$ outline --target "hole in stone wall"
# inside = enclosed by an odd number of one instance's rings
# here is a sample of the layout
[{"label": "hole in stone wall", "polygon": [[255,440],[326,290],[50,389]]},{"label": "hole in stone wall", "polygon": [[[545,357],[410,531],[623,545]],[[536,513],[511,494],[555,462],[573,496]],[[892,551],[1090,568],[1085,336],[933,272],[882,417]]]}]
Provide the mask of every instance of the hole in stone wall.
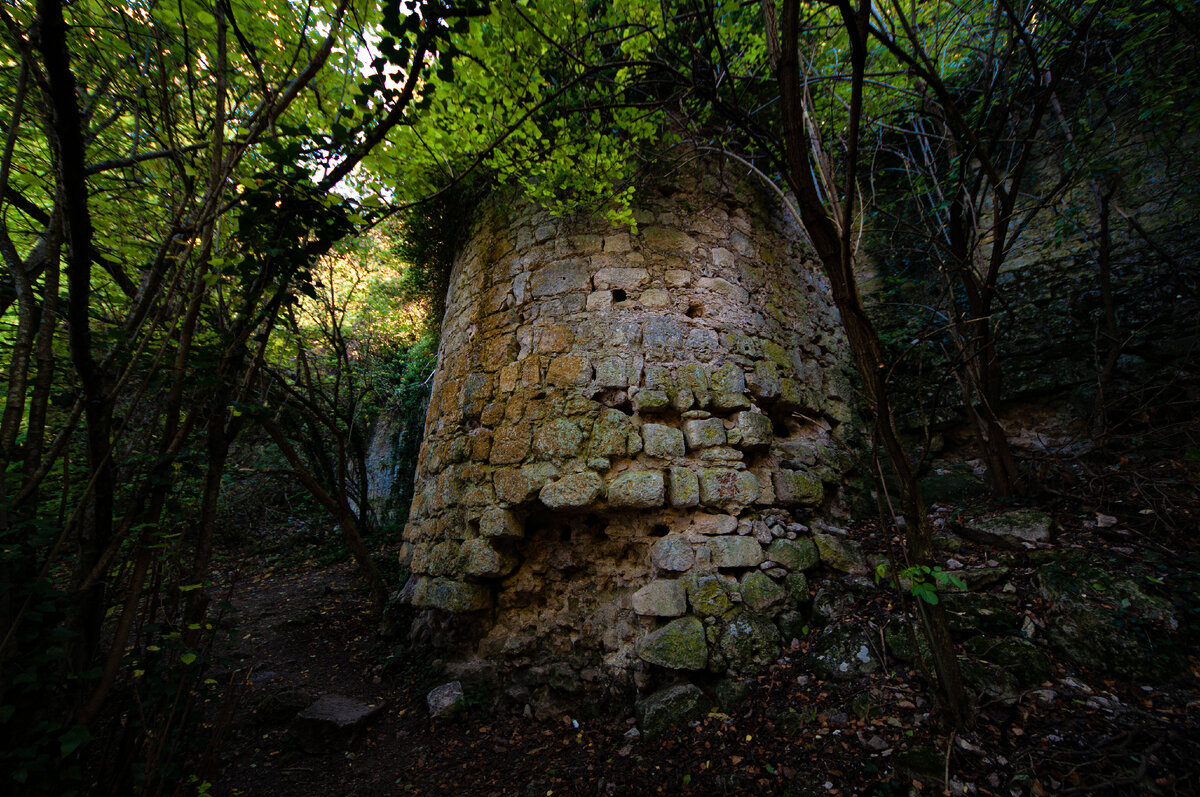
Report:
[{"label": "hole in stone wall", "polygon": [[627,292],[623,289],[614,289],[612,292],[612,299],[614,303],[626,301],[627,297]]},{"label": "hole in stone wall", "polygon": [[700,318],[704,317],[705,311],[705,307],[702,302],[694,301],[689,304],[686,315],[691,318]]},{"label": "hole in stone wall", "polygon": [[614,388],[596,390],[591,396],[592,400],[596,401],[607,407],[616,409],[629,416],[633,415],[633,408],[632,401],[626,391]]},{"label": "hole in stone wall", "polygon": [[653,524],[650,530],[650,536],[657,537],[664,537],[670,532],[670,528],[667,524]]},{"label": "hole in stone wall", "polygon": [[559,537],[560,541],[567,542],[571,541],[572,537],[572,531],[571,527],[567,525],[564,525],[559,527]]}]

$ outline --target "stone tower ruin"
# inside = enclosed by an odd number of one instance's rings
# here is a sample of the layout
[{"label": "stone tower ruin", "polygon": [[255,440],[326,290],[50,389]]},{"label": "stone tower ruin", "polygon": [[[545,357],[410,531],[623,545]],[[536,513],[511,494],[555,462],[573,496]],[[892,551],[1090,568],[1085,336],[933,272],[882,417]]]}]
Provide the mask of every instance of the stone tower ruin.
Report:
[{"label": "stone tower ruin", "polygon": [[810,590],[804,573],[818,561],[810,530],[840,517],[852,416],[848,356],[834,308],[797,232],[758,191],[708,175],[641,192],[636,235],[592,217],[557,219],[532,207],[493,202],[481,214],[452,272],[442,337],[401,561],[411,574],[401,595],[417,612],[414,634],[441,648],[460,673],[501,674],[510,699],[535,703],[613,697],[689,674],[745,673],[774,658],[799,629]]}]

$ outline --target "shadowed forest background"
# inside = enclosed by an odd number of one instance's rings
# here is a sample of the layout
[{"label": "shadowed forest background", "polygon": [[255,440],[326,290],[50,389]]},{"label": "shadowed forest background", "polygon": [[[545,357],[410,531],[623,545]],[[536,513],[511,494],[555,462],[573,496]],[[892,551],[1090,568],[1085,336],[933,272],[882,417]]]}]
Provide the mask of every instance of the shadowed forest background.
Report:
[{"label": "shadowed forest background", "polygon": [[[575,0],[471,2],[39,0],[1,6],[0,335],[5,393],[0,428],[0,777],[15,794],[297,793],[286,773],[321,782],[311,793],[631,793],[648,783],[664,792],[906,793],[910,785],[969,793],[1186,793],[1197,788],[1196,534],[1200,507],[1200,278],[1195,241],[1200,208],[1200,13],[1178,0],[904,2],[900,0]],[[487,207],[529,206],[636,235],[641,195],[697,170],[751,186],[803,236],[844,333],[854,384],[857,478],[844,490],[872,573],[809,607],[786,656],[676,729],[624,724],[631,707],[610,706],[581,731],[580,717],[515,717],[488,694],[469,692],[449,718],[425,719],[425,695],[445,664],[408,637],[413,609],[400,599],[409,564],[399,557],[453,266]],[[900,612],[893,666],[829,687],[804,664],[819,625]],[[288,724],[318,696],[260,675],[311,655],[313,676],[389,707],[345,738],[310,737]],[[947,594],[1003,585],[1031,600],[1004,626],[1029,647],[974,644]],[[1118,641],[1101,653],[1041,640],[1080,591],[1099,596]],[[972,512],[1042,511],[1058,538],[998,555],[993,531],[970,532]],[[954,575],[964,564],[997,576],[983,587]],[[1003,608],[974,610],[971,634]]]}]

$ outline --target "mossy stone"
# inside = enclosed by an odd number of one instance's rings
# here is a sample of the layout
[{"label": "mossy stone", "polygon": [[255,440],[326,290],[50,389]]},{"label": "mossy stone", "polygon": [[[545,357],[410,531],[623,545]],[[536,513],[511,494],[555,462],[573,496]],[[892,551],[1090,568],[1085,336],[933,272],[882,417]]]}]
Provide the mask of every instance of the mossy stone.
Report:
[{"label": "mossy stone", "polygon": [[708,654],[704,628],[699,618],[692,616],[687,616],[672,621],[665,626],[651,633],[642,643],[638,656],[647,662],[672,669],[700,670],[705,668],[708,662]]}]

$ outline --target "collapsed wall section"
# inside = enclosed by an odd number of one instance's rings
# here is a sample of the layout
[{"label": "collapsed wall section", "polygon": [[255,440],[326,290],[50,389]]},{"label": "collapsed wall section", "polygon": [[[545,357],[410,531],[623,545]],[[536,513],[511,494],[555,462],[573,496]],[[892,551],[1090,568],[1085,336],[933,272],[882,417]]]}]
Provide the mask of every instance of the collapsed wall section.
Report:
[{"label": "collapsed wall section", "polygon": [[402,559],[411,574],[401,595],[419,612],[415,630],[456,660],[505,671],[518,701],[531,689],[570,693],[647,682],[672,671],[749,671],[775,656],[809,597],[804,572],[818,560],[808,529],[839,511],[841,484],[850,467],[846,437],[853,433],[848,356],[835,312],[801,241],[756,193],[706,177],[644,192],[636,235],[591,218],[554,219],[532,208],[494,203],[484,211],[454,268]]}]

